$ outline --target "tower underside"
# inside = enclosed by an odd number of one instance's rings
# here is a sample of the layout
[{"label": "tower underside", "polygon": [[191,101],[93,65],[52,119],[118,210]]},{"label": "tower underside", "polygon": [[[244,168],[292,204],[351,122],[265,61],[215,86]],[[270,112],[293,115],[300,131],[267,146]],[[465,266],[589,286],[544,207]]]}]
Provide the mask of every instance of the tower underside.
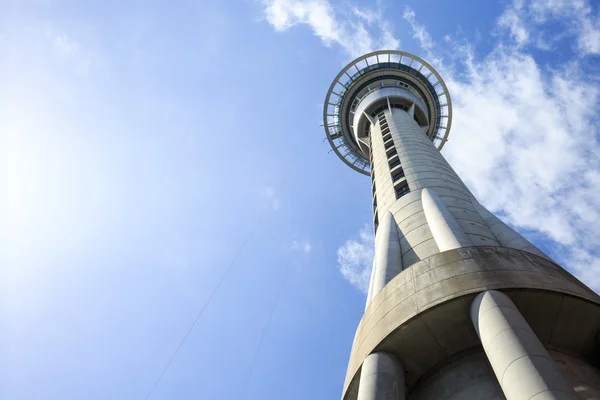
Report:
[{"label": "tower underside", "polygon": [[[339,94],[335,107],[325,105],[326,131],[337,154],[354,169],[364,173],[370,170],[375,238],[375,254],[366,308],[355,335],[342,396],[344,400],[461,399],[600,399],[600,297],[480,204],[438,150],[447,140],[451,119],[451,101],[442,80],[429,65],[416,57],[397,52],[410,60],[401,67],[378,60],[381,66],[370,64],[351,77]],[[434,82],[421,72],[425,65]]]}]

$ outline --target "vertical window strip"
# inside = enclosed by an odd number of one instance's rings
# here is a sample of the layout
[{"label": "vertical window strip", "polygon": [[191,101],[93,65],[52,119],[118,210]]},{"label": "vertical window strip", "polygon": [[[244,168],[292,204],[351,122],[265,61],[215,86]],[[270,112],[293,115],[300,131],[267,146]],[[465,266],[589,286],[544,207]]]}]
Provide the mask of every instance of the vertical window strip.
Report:
[{"label": "vertical window strip", "polygon": [[[394,184],[406,176],[402,168],[393,137],[391,136],[391,132],[389,128],[389,124],[383,111],[379,115],[380,127],[385,126],[382,130],[382,139],[384,143],[384,149],[386,152],[391,179],[393,184]],[[394,185],[395,195],[396,193],[396,200],[410,192],[408,185],[406,181],[398,185]],[[392,175],[392,171],[395,167],[396,169]]]}]

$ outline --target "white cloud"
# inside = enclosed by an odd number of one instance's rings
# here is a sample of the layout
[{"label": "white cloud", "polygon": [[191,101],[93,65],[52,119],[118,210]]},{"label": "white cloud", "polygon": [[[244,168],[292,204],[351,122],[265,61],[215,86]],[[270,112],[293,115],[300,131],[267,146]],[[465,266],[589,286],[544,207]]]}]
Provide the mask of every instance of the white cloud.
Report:
[{"label": "white cloud", "polygon": [[87,54],[81,51],[81,46],[77,41],[65,33],[57,34],[51,31],[46,31],[45,36],[50,43],[55,54],[68,63],[76,74],[82,76],[86,76],[89,74],[89,70],[91,66],[91,57]]},{"label": "white cloud", "polygon": [[415,18],[416,15],[414,11],[408,7],[406,7],[403,14],[403,18],[409,23],[412,29],[413,38],[417,39],[422,49],[426,51],[431,51],[435,44],[431,37],[424,26],[418,23]]},{"label": "white cloud", "polygon": [[[586,0],[513,0],[512,5],[505,10],[498,20],[498,27],[507,29],[516,43],[521,46],[531,42],[537,47],[546,50],[552,49],[551,43],[570,37],[575,37],[575,47],[581,55],[594,54],[600,54],[600,20],[594,11],[592,5]],[[559,23],[562,27],[562,31],[558,33],[554,27],[552,31],[544,32],[549,22]]]},{"label": "white cloud", "polygon": [[356,238],[348,239],[337,251],[337,258],[340,271],[344,278],[363,292],[367,293],[369,284],[374,254],[374,239],[372,229],[369,225],[365,225]]},{"label": "white cloud", "polygon": [[279,197],[274,188],[269,186],[265,186],[267,187],[262,188],[260,192],[260,193],[268,199],[271,204],[272,208],[276,211],[280,209],[281,207],[281,202]]},{"label": "white cloud", "polygon": [[[403,18],[409,23],[412,31],[412,37],[417,40],[420,46],[424,51],[426,58],[429,63],[434,63],[439,65],[442,63],[442,59],[433,51],[436,45],[435,42],[430,35],[424,25],[417,22],[415,12],[409,7],[405,7],[403,14]],[[451,39],[447,34],[443,39],[447,42],[451,40]]]},{"label": "white cloud", "polygon": [[367,9],[360,9],[355,7],[352,11],[354,15],[364,20],[370,24],[371,23],[381,20],[381,14],[373,10]]},{"label": "white cloud", "polygon": [[[380,13],[367,9],[353,8],[352,13],[353,19],[348,16],[341,16],[332,6],[328,0],[264,0],[266,20],[278,31],[284,31],[296,25],[303,24],[309,25],[314,34],[319,37],[326,46],[336,44],[340,46],[352,57],[356,57],[368,52],[379,49],[397,49],[401,43],[393,36],[391,24],[383,19]],[[375,35],[366,29],[370,26],[374,27],[379,32]]]},{"label": "white cloud", "polygon": [[292,242],[291,249],[292,251],[308,253],[310,253],[312,249],[312,247],[309,241],[307,240],[299,241],[295,240]]},{"label": "white cloud", "polygon": [[508,29],[512,37],[518,45],[523,45],[529,41],[529,33],[522,19],[523,0],[515,0],[512,7],[507,9],[499,18],[497,23],[499,27]]},{"label": "white cloud", "polygon": [[69,56],[74,54],[79,48],[79,44],[71,39],[65,34],[63,34],[52,37],[53,42],[56,49],[61,55]]}]

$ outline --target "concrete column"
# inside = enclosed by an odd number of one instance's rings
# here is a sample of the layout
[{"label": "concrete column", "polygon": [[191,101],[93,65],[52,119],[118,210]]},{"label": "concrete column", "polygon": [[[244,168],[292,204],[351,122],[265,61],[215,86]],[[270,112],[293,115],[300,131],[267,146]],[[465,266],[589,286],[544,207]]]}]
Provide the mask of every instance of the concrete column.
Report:
[{"label": "concrete column", "polygon": [[493,290],[480,293],[471,304],[471,317],[476,330],[481,340],[483,347],[507,400],[556,400],[577,399],[576,395],[559,372],[553,360],[514,304],[504,293]]},{"label": "concrete column", "polygon": [[463,247],[467,247],[472,246],[471,242],[467,237],[461,227],[434,190],[426,188],[422,190],[422,203],[425,217],[437,245],[440,251],[445,251]]},{"label": "concrete column", "polygon": [[357,400],[405,400],[405,391],[404,370],[398,360],[393,356],[384,352],[376,352],[369,355],[364,361],[362,365],[360,381]]},{"label": "concrete column", "polygon": [[482,206],[474,197],[471,201],[478,213],[481,217],[500,245],[526,251],[552,260],[548,256],[519,234]]},{"label": "concrete column", "polygon": [[367,309],[370,303],[372,296],[373,288],[374,284],[375,270],[376,269],[375,264],[375,258],[374,258],[372,266],[372,267],[369,286],[367,295],[366,299],[365,310]]},{"label": "concrete column", "polygon": [[410,107],[408,111],[407,110],[408,115],[412,118],[414,118],[415,107],[415,103],[413,103]]},{"label": "concrete column", "polygon": [[392,214],[388,210],[381,219],[375,238],[375,245],[374,262],[371,279],[372,285],[369,296],[368,302],[374,298],[385,286],[389,281],[402,271],[402,258],[400,246],[400,241],[396,223]]}]

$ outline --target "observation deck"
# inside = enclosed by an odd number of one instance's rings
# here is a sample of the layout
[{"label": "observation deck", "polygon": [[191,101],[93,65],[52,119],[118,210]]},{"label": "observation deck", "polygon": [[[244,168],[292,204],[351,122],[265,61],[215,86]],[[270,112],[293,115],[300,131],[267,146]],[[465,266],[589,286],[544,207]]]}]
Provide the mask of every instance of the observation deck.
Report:
[{"label": "observation deck", "polygon": [[441,150],[448,138],[452,121],[452,107],[448,89],[441,77],[433,67],[421,58],[406,52],[390,50],[383,50],[366,54],[349,63],[336,77],[330,86],[325,99],[323,114],[323,121],[328,141],[337,155],[351,168],[366,175],[370,175],[369,148],[369,127],[375,115],[386,107],[395,107],[407,110],[414,106],[414,118],[437,148]]}]

